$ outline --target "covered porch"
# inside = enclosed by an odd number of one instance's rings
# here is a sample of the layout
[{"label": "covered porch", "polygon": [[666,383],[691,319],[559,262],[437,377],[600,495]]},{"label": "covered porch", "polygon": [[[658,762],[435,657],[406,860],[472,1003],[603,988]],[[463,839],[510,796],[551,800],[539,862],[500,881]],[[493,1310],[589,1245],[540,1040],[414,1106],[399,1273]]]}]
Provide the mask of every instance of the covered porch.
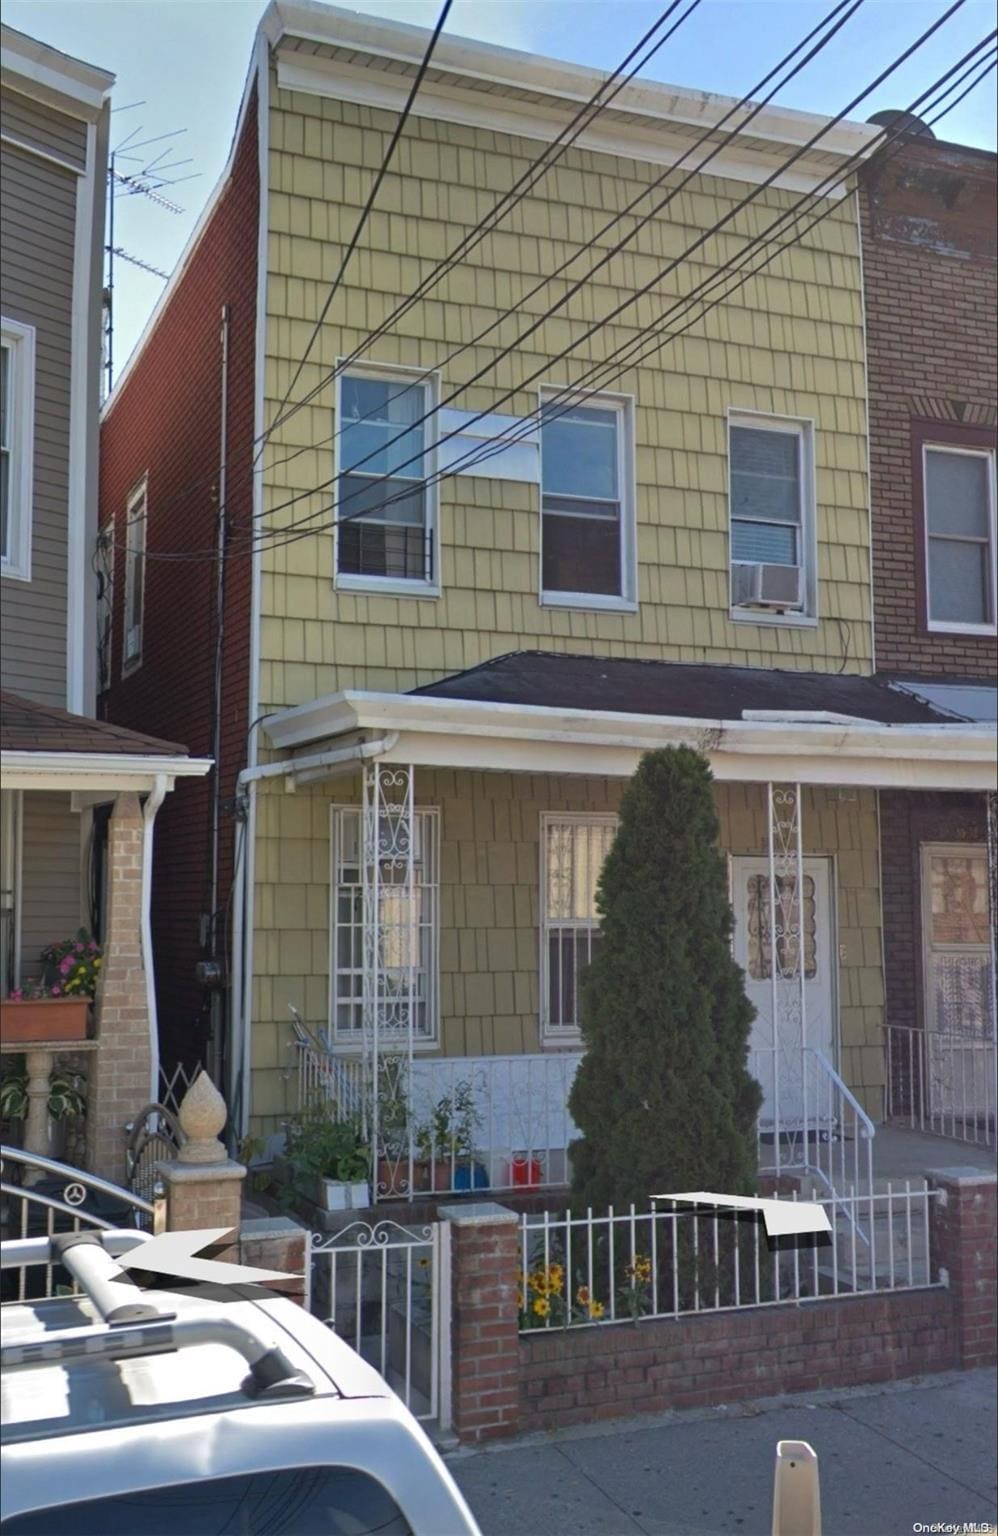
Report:
[{"label": "covered porch", "polygon": [[[21,1057],[26,1109],[19,1132],[26,1151],[45,1156],[52,1151],[53,1074],[85,1079],[86,1167],[119,1183],[125,1176],[125,1122],[157,1095],[158,1059],[150,923],[153,836],[157,810],[179,779],[206,774],[211,763],[190,758],[182,747],[5,693],[2,697],[0,771],[2,791],[2,902],[0,906],[0,999],[5,1076]],[[98,958],[89,968],[97,993],[88,1007],[90,988],[82,983],[72,999],[61,985],[59,967],[43,957],[55,945]]]},{"label": "covered porch", "polygon": [[[988,729],[965,725],[871,679],[567,657],[513,656],[409,695],[343,693],[269,718],[266,729],[280,757],[244,776],[254,804],[257,869],[250,954],[257,1012],[243,1036],[244,1097],[260,1130],[278,1137],[282,1118],[318,1093],[366,1121],[379,1197],[562,1184],[574,1133],[566,1101],[580,1053],[577,981],[599,937],[591,893],[612,833],[621,790],[644,750],[682,742],[706,753],[712,767],[736,921],[735,946],[757,1014],[750,1063],[765,1095],[758,1130],[761,1169],[806,1172],[832,1189],[872,1181],[887,1082],[877,792],[887,786],[981,793],[995,782]],[[291,915],[274,880],[291,846],[314,870]],[[315,873],[317,839],[327,862],[326,911]],[[299,1012],[293,1028],[283,1023],[289,1004]]]}]

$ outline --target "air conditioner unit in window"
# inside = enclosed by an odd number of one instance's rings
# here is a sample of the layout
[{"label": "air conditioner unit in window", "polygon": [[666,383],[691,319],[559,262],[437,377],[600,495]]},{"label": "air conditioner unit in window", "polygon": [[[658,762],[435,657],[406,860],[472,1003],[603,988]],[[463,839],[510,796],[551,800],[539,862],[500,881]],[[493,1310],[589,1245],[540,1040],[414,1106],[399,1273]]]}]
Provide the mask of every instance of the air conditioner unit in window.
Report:
[{"label": "air conditioner unit in window", "polygon": [[732,568],[732,602],[735,607],[755,606],[774,609],[799,611],[803,606],[803,571],[797,566],[763,563],[735,563]]}]

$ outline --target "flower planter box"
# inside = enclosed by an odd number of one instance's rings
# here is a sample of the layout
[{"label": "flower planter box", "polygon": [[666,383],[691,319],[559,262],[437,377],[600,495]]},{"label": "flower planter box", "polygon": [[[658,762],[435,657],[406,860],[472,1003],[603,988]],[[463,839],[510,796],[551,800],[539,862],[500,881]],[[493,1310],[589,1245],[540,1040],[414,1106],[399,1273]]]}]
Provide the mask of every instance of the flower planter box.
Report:
[{"label": "flower planter box", "polygon": [[46,998],[34,1000],[4,1000],[0,1005],[0,1035],[5,1043],[69,1043],[85,1040],[87,1036],[90,1008],[90,998]]}]

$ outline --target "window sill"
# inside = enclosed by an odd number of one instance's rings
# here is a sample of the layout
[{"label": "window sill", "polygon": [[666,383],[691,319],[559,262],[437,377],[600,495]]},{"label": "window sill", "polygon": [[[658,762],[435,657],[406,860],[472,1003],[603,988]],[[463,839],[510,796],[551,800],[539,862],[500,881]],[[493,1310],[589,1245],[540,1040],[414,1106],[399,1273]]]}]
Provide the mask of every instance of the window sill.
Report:
[{"label": "window sill", "polygon": [[439,598],[442,590],[438,584],[422,581],[393,578],[369,577],[345,573],[337,575],[334,579],[334,590],[360,592],[370,595],[385,595],[418,598]]},{"label": "window sill", "polygon": [[3,560],[0,564],[0,575],[4,579],[8,579],[26,582],[31,581],[30,568],[11,561]]},{"label": "window sill", "polygon": [[599,612],[638,613],[638,602],[625,598],[602,596],[597,594],[555,593],[542,592],[538,599],[539,606],[543,608],[547,607]]},{"label": "window sill", "polygon": [[784,613],[744,608],[731,608],[728,616],[732,623],[804,629],[816,629],[819,621],[816,616],[798,613]]},{"label": "window sill", "polygon": [[992,624],[967,624],[935,622],[930,620],[926,626],[928,633],[989,637],[995,637],[998,632],[998,627]]},{"label": "window sill", "polygon": [[556,1034],[547,1032],[542,1024],[540,1036],[541,1051],[552,1051],[560,1049],[577,1050],[583,1047],[581,1030],[560,1032]]},{"label": "window sill", "polygon": [[[363,1057],[363,1040],[347,1040],[333,1036],[332,1052],[335,1057],[347,1060],[358,1060]],[[415,1054],[424,1054],[440,1051],[440,1042],[434,1038],[413,1040],[412,1049]],[[388,1052],[392,1044],[398,1044],[400,1050],[408,1052],[409,1044],[407,1037],[399,1036],[397,1042],[392,1040],[392,1036],[382,1036],[381,1048]]]}]

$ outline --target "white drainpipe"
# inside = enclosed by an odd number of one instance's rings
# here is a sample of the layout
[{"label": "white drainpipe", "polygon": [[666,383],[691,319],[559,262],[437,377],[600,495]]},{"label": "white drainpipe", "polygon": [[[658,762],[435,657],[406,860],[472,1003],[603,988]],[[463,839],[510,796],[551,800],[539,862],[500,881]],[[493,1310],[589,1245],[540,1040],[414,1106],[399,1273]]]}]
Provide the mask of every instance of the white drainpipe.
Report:
[{"label": "white drainpipe", "polygon": [[166,774],[158,774],[143,807],[143,841],[141,899],[141,939],[145,978],[150,1037],[150,1069],[151,1075],[149,1101],[155,1104],[159,1097],[159,1064],[158,1029],[151,924],[151,897],[154,820],[167,792],[168,782]]}]

